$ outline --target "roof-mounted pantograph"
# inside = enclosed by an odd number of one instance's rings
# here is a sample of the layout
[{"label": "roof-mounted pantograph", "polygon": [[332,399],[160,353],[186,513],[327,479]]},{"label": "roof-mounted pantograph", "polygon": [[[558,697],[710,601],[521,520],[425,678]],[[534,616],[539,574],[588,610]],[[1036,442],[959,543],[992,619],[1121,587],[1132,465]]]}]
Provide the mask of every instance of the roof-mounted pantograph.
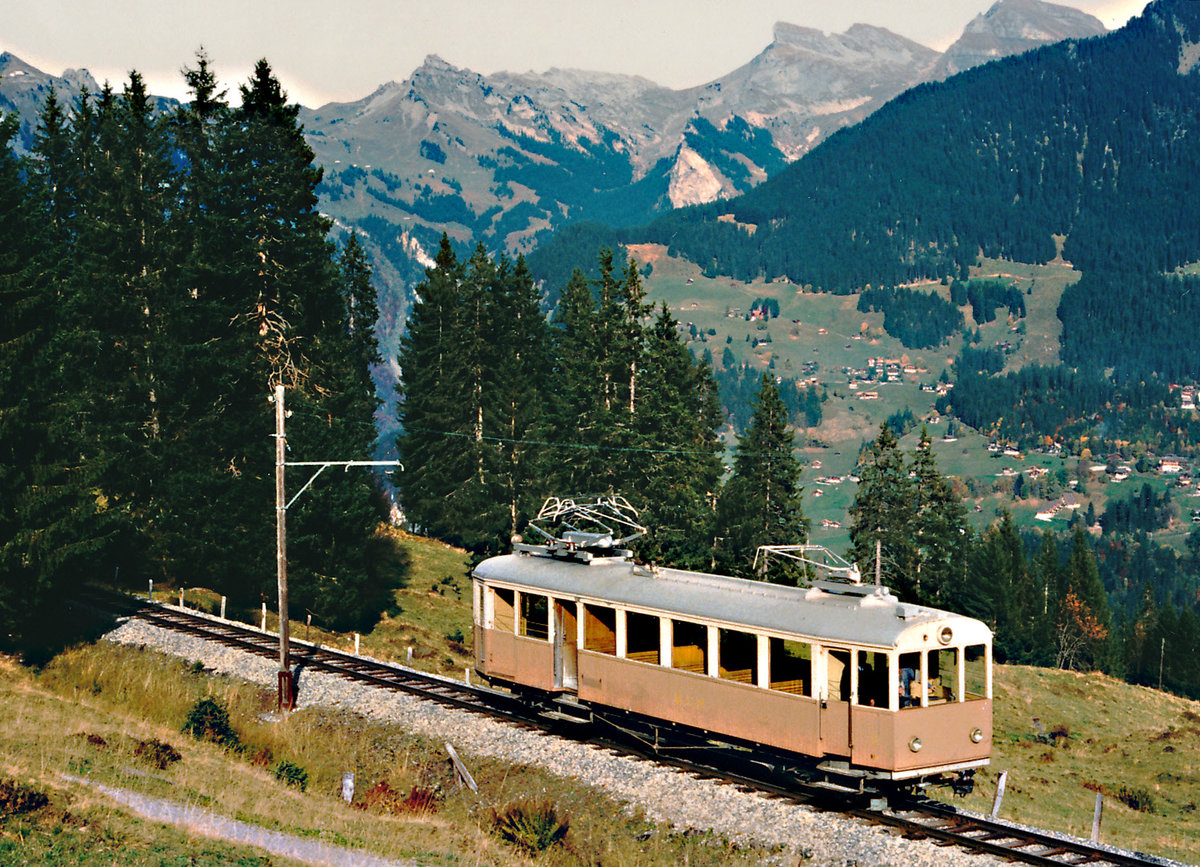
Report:
[{"label": "roof-mounted pantograph", "polygon": [[647,532],[647,528],[637,522],[638,512],[624,497],[613,495],[580,495],[569,497],[550,497],[545,501],[538,514],[528,525],[528,530],[537,533],[546,541],[542,544],[527,544],[519,537],[514,537],[514,551],[587,561],[597,557],[631,558],[632,552],[623,546]]}]

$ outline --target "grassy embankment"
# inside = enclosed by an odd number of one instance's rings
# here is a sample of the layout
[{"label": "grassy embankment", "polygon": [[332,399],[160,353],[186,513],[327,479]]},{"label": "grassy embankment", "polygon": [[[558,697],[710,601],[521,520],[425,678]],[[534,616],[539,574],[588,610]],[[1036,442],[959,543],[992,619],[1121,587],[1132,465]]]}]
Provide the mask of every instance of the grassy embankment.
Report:
[{"label": "grassy embankment", "polygon": [[[285,863],[249,848],[191,838],[183,832],[132,816],[74,777],[196,806],[272,830],[424,864],[479,863],[502,865],[529,863],[521,849],[496,834],[496,815],[513,805],[548,803],[571,826],[563,844],[547,849],[538,864],[612,863],[646,865],[761,863],[767,852],[748,852],[712,837],[676,834],[630,813],[601,793],[537,770],[470,756],[470,744],[457,744],[480,787],[478,796],[456,786],[442,744],[414,736],[400,728],[320,709],[308,709],[274,720],[274,691],[210,673],[155,652],[100,643],[64,650],[38,671],[0,657],[0,780],[16,781],[16,792],[42,792],[49,803],[25,813],[0,781],[0,863],[147,864]],[[459,672],[469,663],[470,599],[463,552],[427,540],[404,537],[413,566],[410,584],[398,594],[398,609],[361,640],[363,653],[403,660],[410,645],[419,668]],[[185,719],[198,700],[211,695],[226,705],[242,746],[234,751],[181,733]],[[307,774],[306,791],[282,783],[275,774],[284,762]],[[355,806],[339,799],[343,772],[356,774]],[[352,637],[314,631],[312,639],[352,648]],[[168,744],[181,758],[158,768],[153,759],[168,752],[155,744]],[[188,591],[188,604],[212,604],[211,593]],[[293,633],[302,637],[306,626],[294,623]]]}]

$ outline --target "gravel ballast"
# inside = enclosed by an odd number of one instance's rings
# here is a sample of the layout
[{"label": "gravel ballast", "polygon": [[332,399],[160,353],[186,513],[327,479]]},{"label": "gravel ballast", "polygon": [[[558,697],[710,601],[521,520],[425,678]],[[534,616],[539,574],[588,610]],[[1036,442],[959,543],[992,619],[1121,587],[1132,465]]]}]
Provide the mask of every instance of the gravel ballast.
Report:
[{"label": "gravel ballast", "polygon": [[[785,848],[790,854],[781,862],[841,865],[918,865],[946,867],[968,863],[975,867],[1004,864],[998,859],[934,845],[928,841],[906,840],[884,829],[859,820],[772,799],[646,761],[620,755],[397,692],[374,688],[321,672],[304,671],[299,678],[299,707],[317,706],[343,708],[376,721],[392,723],[420,735],[451,743],[464,758],[477,755],[540,768],[601,790],[650,818],[676,828],[713,832],[741,844]],[[278,665],[271,660],[131,619],[105,636],[113,642],[150,647],[203,664],[206,668],[274,688]]]}]

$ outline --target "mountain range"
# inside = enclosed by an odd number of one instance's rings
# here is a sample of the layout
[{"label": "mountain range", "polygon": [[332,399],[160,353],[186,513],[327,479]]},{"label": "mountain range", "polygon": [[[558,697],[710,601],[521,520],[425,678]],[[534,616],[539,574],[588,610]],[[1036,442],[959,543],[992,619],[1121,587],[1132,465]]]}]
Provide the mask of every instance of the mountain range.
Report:
[{"label": "mountain range", "polygon": [[[858,23],[839,35],[785,23],[776,24],[772,42],[748,63],[707,84],[681,90],[668,89],[641,77],[565,69],[484,76],[431,56],[403,82],[389,82],[361,100],[301,110],[308,142],[325,170],[320,206],[342,228],[360,230],[373,257],[381,296],[383,343],[390,348],[403,321],[412,286],[422,278],[428,255],[443,232],[465,247],[481,242],[494,251],[527,252],[556,229],[575,221],[600,221],[615,225],[639,225],[673,208],[731,198],[753,188],[805,154],[837,130],[854,125],[905,90],[999,58],[1067,38],[1085,38],[1106,32],[1100,21],[1075,9],[1035,0],[1002,0],[969,23],[959,40],[940,53],[878,27]],[[20,147],[29,147],[38,109],[52,84],[67,101],[83,86],[95,93],[99,87],[86,70],[69,70],[59,77],[44,74],[8,53],[0,56],[0,110],[21,113]]]}]

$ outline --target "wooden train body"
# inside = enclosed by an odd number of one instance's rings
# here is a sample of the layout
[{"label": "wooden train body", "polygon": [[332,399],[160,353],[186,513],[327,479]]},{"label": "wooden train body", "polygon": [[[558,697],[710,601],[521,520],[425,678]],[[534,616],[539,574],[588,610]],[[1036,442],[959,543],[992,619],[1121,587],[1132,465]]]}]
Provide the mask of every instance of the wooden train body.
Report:
[{"label": "wooden train body", "polygon": [[489,680],[707,732],[721,738],[765,746],[865,777],[907,784],[964,776],[988,762],[992,735],[991,633],[983,623],[963,616],[899,601],[887,590],[864,585],[791,587],[695,572],[639,566],[624,556],[597,557],[584,561],[521,551],[484,560],[474,571],[474,636],[476,670]]}]

